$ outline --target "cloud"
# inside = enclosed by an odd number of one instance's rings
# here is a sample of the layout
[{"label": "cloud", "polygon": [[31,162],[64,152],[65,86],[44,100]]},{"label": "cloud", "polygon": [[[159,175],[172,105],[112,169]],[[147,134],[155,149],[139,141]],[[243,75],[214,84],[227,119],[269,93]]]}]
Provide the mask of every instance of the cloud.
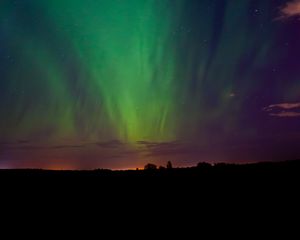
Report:
[{"label": "cloud", "polygon": [[138,141],[137,144],[141,146],[145,147],[149,149],[155,149],[162,148],[166,149],[167,147],[167,149],[174,148],[178,147],[180,144],[178,141],[164,142],[158,142],[142,141]]},{"label": "cloud", "polygon": [[279,104],[274,104],[267,107],[267,108],[271,109],[272,108],[280,108],[288,110],[298,108],[300,108],[300,103],[281,103]]},{"label": "cloud", "polygon": [[146,149],[146,156],[155,157],[168,156],[189,155],[195,155],[201,153],[202,153],[202,151],[198,145],[185,144],[178,141],[162,142],[139,141],[138,141],[137,144]]},{"label": "cloud", "polygon": [[99,142],[95,143],[98,147],[105,148],[119,148],[125,145],[120,141],[118,140],[113,140],[111,141],[103,142]]},{"label": "cloud", "polygon": [[19,140],[15,141],[0,141],[0,145],[4,145],[8,146],[9,145],[23,145],[28,144],[31,142],[28,140]]},{"label": "cloud", "polygon": [[71,149],[82,148],[86,145],[58,145],[50,147],[50,149]]},{"label": "cloud", "polygon": [[300,113],[296,112],[286,112],[282,111],[284,112],[274,113],[269,114],[270,116],[277,117],[300,117]]},{"label": "cloud", "polygon": [[32,144],[30,140],[19,140],[15,141],[10,141],[12,142],[6,141],[0,141],[0,148],[8,150],[8,149],[17,150],[40,150],[55,149],[53,150],[60,149],[74,149],[81,148],[85,147],[85,144],[69,145],[62,144],[58,145],[53,145],[33,143]]},{"label": "cloud", "polygon": [[300,103],[280,103],[278,104],[273,104],[263,108],[263,111],[268,113],[269,116],[276,117],[281,117],[283,118],[288,117],[286,118],[300,117]]},{"label": "cloud", "polygon": [[285,4],[280,10],[280,18],[279,16],[278,20],[288,19],[287,18],[299,16],[300,18],[300,0],[294,0]]}]

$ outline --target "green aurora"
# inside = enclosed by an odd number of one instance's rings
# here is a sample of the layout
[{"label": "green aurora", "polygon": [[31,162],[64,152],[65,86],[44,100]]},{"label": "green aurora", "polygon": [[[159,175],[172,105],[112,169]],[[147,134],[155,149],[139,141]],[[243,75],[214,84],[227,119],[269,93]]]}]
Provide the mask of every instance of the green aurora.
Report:
[{"label": "green aurora", "polygon": [[[132,146],[131,150],[139,148],[142,142],[152,151],[154,147],[150,143],[173,143],[178,141],[197,145],[193,158],[198,156],[198,148],[205,148],[230,142],[238,143],[251,139],[268,139],[278,126],[262,110],[265,106],[282,102],[298,102],[300,95],[296,90],[299,86],[299,69],[294,60],[300,57],[296,21],[286,23],[273,20],[278,16],[280,7],[284,6],[287,0],[245,0],[241,1],[225,0],[78,0],[2,0],[0,4],[0,71],[1,75],[0,84],[0,160],[13,158],[13,149],[6,147],[8,143],[19,141],[37,141],[48,146],[63,144],[118,142]],[[298,129],[294,123],[295,128],[281,131],[294,132]]]},{"label": "green aurora", "polygon": [[[175,139],[176,135],[176,126],[180,123],[174,117],[177,104],[176,97],[179,88],[174,84],[176,80],[176,66],[173,47],[168,44],[170,37],[170,30],[174,21],[167,7],[167,2],[148,0],[112,1],[108,0],[100,1],[67,1],[55,0],[53,1],[27,1],[29,5],[23,4],[32,11],[38,12],[40,21],[31,27],[17,19],[20,23],[13,25],[14,29],[10,29],[11,37],[14,41],[10,45],[19,55],[18,70],[9,72],[10,85],[8,89],[21,89],[30,95],[20,94],[13,99],[18,105],[13,107],[9,120],[22,118],[14,130],[18,136],[26,138],[30,135],[38,135],[48,129],[47,138],[65,137],[95,139],[118,139],[132,142],[145,139],[156,141]],[[2,16],[14,10],[12,2],[7,1],[6,9],[2,8]],[[32,21],[35,16],[29,12],[24,21]],[[11,136],[12,132],[9,128],[6,133]]]}]

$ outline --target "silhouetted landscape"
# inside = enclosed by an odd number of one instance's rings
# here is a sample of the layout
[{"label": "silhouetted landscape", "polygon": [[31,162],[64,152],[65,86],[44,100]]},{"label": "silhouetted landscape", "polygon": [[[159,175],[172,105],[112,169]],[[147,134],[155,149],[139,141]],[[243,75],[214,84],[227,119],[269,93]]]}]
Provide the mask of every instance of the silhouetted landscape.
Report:
[{"label": "silhouetted landscape", "polygon": [[[268,201],[278,201],[283,198],[296,199],[298,184],[300,176],[300,160],[282,162],[247,164],[243,165],[219,163],[213,165],[206,163],[200,163],[196,166],[188,168],[174,168],[170,162],[165,167],[152,164],[147,164],[143,170],[114,171],[105,169],[99,169],[91,171],[56,171],[32,169],[14,170],[0,170],[1,196],[12,196],[16,195],[15,200],[34,197],[38,199],[50,199],[54,198],[56,202],[60,202],[67,196],[68,201],[63,203],[67,205],[77,199],[88,199],[98,206],[98,201],[105,201],[109,204],[113,201],[115,207],[124,208],[122,203],[127,200],[133,209],[138,204],[142,204],[149,201],[167,205],[174,201],[182,207],[198,206],[202,208],[203,202],[215,203],[218,208],[226,209],[225,202],[233,205],[251,201],[251,203],[261,203],[261,199],[267,197]],[[163,202],[166,198],[170,202]]]},{"label": "silhouetted landscape", "polygon": [[83,170],[54,170],[32,169],[0,169],[0,178],[19,177],[66,177],[71,178],[76,177],[90,177],[109,178],[113,177],[146,178],[150,177],[153,178],[167,178],[171,179],[174,178],[213,178],[217,179],[224,178],[224,180],[232,178],[249,179],[267,178],[282,177],[296,177],[300,176],[300,160],[292,160],[294,161],[272,162],[266,162],[247,164],[234,164],[220,163],[212,164],[204,162],[197,165],[197,166],[185,168],[173,168],[171,162],[168,162],[166,167],[162,166],[157,166],[151,163],[145,165],[144,169],[128,170],[119,170],[115,171],[107,169]]}]

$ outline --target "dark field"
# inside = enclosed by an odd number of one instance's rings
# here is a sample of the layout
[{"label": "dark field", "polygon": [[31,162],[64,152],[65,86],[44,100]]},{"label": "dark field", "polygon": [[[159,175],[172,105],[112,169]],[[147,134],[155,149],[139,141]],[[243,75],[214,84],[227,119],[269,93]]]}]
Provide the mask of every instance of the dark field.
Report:
[{"label": "dark field", "polygon": [[[124,171],[99,170],[89,171],[66,171],[28,170],[0,170],[1,196],[4,201],[12,202],[23,208],[28,208],[24,202],[31,204],[36,203],[50,202],[63,208],[68,208],[70,212],[79,207],[89,208],[92,212],[101,205],[98,211],[108,210],[121,211],[125,209],[128,211],[137,210],[147,214],[158,214],[154,212],[149,212],[152,206],[160,207],[166,210],[172,211],[171,205],[176,208],[192,212],[196,209],[201,209],[205,211],[211,211],[207,206],[213,207],[214,210],[227,210],[229,215],[232,207],[240,206],[242,213],[247,209],[250,214],[252,205],[267,206],[270,212],[275,214],[279,205],[284,210],[290,206],[297,205],[299,199],[300,161],[287,161],[275,163],[262,163],[243,165],[220,164],[212,165],[201,163],[197,167],[148,170]],[[104,208],[110,204],[111,208]],[[269,206],[276,205],[274,209]]]},{"label": "dark field", "polygon": [[300,160],[294,160],[296,161],[274,162],[268,162],[242,165],[221,163],[212,165],[205,163],[199,163],[198,166],[187,168],[156,169],[142,170],[115,171],[103,169],[99,169],[91,171],[59,171],[49,170],[29,169],[7,170],[0,170],[0,180],[10,180],[19,179],[24,181],[29,180],[36,180],[40,181],[47,180],[55,181],[59,180],[70,181],[74,180],[87,181],[98,181],[102,182],[114,180],[120,181],[121,184],[123,180],[146,181],[190,181],[194,183],[200,183],[204,181],[208,181],[222,184],[230,182],[237,183],[237,181],[258,182],[256,181],[271,182],[283,182],[295,180],[300,178]]}]

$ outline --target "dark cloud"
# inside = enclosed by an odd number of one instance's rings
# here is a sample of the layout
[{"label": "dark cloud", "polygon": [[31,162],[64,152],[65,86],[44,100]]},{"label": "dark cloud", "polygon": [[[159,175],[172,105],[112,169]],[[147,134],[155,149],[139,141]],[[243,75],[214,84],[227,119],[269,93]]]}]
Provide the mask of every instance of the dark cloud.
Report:
[{"label": "dark cloud", "polygon": [[200,148],[201,147],[196,145],[184,143],[178,141],[164,142],[156,142],[142,141],[136,142],[141,146],[145,148],[146,154],[148,156],[158,156],[173,155],[192,154],[201,152]]},{"label": "dark cloud", "polygon": [[162,148],[175,148],[179,146],[180,144],[180,142],[179,141],[163,142],[159,142],[143,141],[138,141],[137,143],[138,145],[146,147],[151,149]]},{"label": "dark cloud", "polygon": [[31,142],[30,140],[20,140],[16,142],[19,144],[27,144]]},{"label": "dark cloud", "polygon": [[81,148],[85,147],[85,144],[77,145],[60,145],[50,146],[46,144],[30,144],[29,145],[30,141],[22,140],[21,141],[13,142],[0,142],[0,147],[7,150],[11,149],[20,150],[31,150],[50,149],[72,149]]},{"label": "dark cloud", "polygon": [[0,145],[22,145],[31,143],[31,141],[29,140],[18,140],[16,141],[0,141]]},{"label": "dark cloud", "polygon": [[6,149],[23,150],[41,150],[46,149],[48,148],[44,146],[32,145],[15,145],[13,146],[6,147]]},{"label": "dark cloud", "polygon": [[269,114],[270,116],[277,117],[287,118],[287,117],[289,118],[300,117],[300,113],[296,112],[290,112],[288,111],[286,112],[283,111],[278,113],[273,113]]},{"label": "dark cloud", "polygon": [[49,148],[51,149],[71,149],[82,148],[86,146],[84,145],[56,145],[58,146],[53,146]]},{"label": "dark cloud", "polygon": [[119,148],[125,145],[122,142],[118,140],[113,140],[111,141],[103,142],[99,142],[95,143],[98,147],[105,148]]}]

